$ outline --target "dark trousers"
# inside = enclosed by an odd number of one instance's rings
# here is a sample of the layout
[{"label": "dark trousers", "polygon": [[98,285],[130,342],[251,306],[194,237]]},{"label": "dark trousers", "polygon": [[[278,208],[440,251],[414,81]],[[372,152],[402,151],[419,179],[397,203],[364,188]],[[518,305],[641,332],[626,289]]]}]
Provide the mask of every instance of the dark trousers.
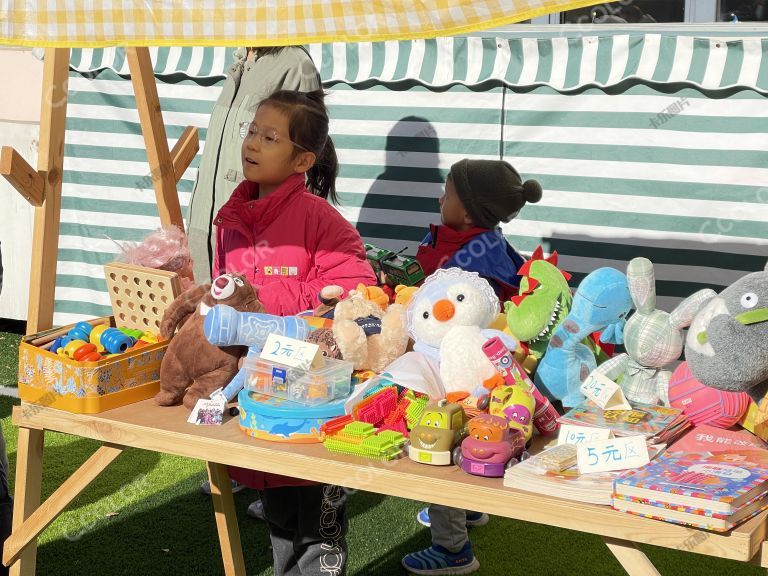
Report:
[{"label": "dark trousers", "polygon": [[274,559],[274,576],[344,576],[346,572],[347,552],[346,534],[347,530],[346,505],[346,495],[341,487],[331,485],[320,484],[308,486],[269,488],[262,491],[262,499],[266,521],[269,527]]}]

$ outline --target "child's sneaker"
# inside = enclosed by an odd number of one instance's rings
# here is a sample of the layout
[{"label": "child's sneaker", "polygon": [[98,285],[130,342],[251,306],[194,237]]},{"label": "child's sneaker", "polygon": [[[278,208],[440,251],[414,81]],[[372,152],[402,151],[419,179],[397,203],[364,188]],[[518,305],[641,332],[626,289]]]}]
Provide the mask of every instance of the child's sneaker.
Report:
[{"label": "child's sneaker", "polygon": [[[231,478],[232,493],[234,494],[246,488],[245,484],[241,484]],[[210,482],[206,480],[200,487],[200,492],[207,495],[211,496],[211,491]]]},{"label": "child's sneaker", "polygon": [[476,571],[480,568],[480,564],[473,554],[471,543],[468,541],[458,553],[453,553],[441,546],[434,545],[423,550],[406,555],[402,560],[403,567],[411,574],[424,575],[458,575],[469,574]]},{"label": "child's sneaker", "polygon": [[[475,512],[469,512],[468,510],[466,520],[466,527],[476,527],[486,525],[489,521],[489,515],[485,513]],[[429,510],[427,506],[418,512],[417,517],[417,521],[421,524],[427,527],[431,527],[431,522],[429,516]]]}]

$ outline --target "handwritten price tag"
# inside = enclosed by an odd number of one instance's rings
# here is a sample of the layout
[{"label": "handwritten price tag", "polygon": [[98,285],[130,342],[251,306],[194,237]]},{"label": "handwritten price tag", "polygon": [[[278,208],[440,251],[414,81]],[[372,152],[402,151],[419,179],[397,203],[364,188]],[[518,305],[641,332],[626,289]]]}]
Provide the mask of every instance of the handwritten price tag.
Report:
[{"label": "handwritten price tag", "polygon": [[603,440],[577,445],[577,463],[580,474],[595,472],[614,471],[635,468],[645,465],[649,462],[649,456],[645,436],[640,435]]},{"label": "handwritten price tag", "polygon": [[606,376],[594,369],[587,377],[581,385],[580,390],[587,398],[591,400],[601,408],[605,410],[630,410],[632,407],[626,399],[620,387]]},{"label": "handwritten price tag", "polygon": [[291,367],[306,370],[321,367],[323,363],[323,357],[318,345],[279,335],[272,333],[267,338],[266,342],[260,355],[261,359],[271,361]]},{"label": "handwritten price tag", "polygon": [[572,444],[576,445],[586,443],[612,438],[612,430],[605,428],[600,428],[563,424],[560,428],[558,439],[558,445],[565,444]]}]

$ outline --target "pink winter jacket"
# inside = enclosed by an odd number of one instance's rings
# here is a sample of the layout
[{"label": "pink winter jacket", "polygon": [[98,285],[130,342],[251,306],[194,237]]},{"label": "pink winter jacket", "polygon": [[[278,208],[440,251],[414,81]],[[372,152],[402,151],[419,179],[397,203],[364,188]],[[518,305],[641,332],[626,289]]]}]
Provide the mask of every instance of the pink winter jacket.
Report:
[{"label": "pink winter jacket", "polygon": [[[319,304],[318,296],[321,288],[330,284],[340,285],[347,291],[362,283],[370,286],[376,283],[376,277],[366,259],[362,241],[357,231],[325,200],[310,193],[305,186],[303,175],[293,175],[265,199],[258,199],[258,185],[246,180],[236,187],[230,199],[220,210],[214,222],[217,227],[213,276],[227,272],[244,274],[258,290],[258,297],[267,312],[276,315],[291,315],[314,308]],[[313,484],[309,481],[230,466],[230,476],[239,482],[256,489]]]},{"label": "pink winter jacket", "polygon": [[310,193],[305,186],[303,175],[297,174],[290,177],[265,199],[258,199],[258,185],[248,181],[242,182],[234,191],[230,199],[220,210],[214,222],[217,228],[213,275],[229,272],[243,274],[258,288],[258,297],[269,314],[288,315],[315,308],[319,303],[318,296],[322,287],[332,284],[339,285],[347,291],[356,287],[359,282],[370,286],[376,283],[376,277],[366,259],[364,248],[358,232],[325,200]]}]

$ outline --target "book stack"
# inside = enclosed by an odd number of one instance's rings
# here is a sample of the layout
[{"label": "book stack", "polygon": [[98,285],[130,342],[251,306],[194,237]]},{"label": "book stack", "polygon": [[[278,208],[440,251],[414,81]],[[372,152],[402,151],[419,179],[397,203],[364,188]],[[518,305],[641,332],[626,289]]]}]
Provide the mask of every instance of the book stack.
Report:
[{"label": "book stack", "polygon": [[731,433],[720,430],[708,435],[697,430],[690,432],[705,438],[704,442],[722,447],[713,451],[699,451],[701,442],[689,436],[648,465],[626,473],[614,481],[613,507],[618,510],[651,518],[717,531],[727,531],[768,507],[768,450],[757,447],[733,448],[735,441],[732,437],[728,451],[722,448],[727,442],[716,442],[718,437],[727,438]]},{"label": "book stack", "polygon": [[671,444],[690,428],[690,423],[684,413],[680,409],[651,405],[638,404],[631,410],[604,410],[589,401],[572,409],[558,419],[561,424],[567,424],[611,429],[615,436],[632,436],[641,434],[645,436],[649,444]]},{"label": "book stack", "polygon": [[[614,481],[622,476],[626,471],[597,472],[581,474],[574,461],[568,462],[568,468],[558,470],[550,464],[549,453],[563,447],[558,446],[544,451],[507,469],[503,482],[505,487],[581,502],[610,506],[612,501]],[[652,458],[659,452],[658,448],[651,446],[648,454]]]}]

